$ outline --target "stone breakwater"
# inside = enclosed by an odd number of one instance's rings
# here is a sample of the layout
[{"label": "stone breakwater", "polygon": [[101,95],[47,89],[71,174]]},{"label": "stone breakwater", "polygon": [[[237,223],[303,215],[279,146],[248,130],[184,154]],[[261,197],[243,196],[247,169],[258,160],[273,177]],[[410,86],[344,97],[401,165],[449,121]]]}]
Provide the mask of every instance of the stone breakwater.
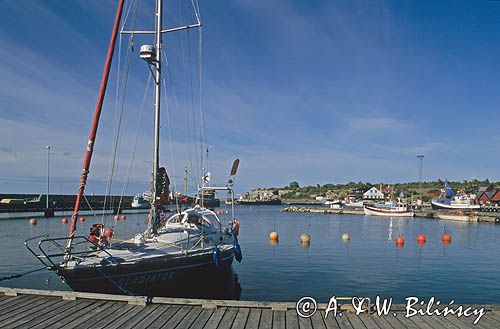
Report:
[{"label": "stone breakwater", "polygon": [[[334,209],[322,207],[314,207],[294,206],[290,206],[285,208],[281,209],[282,212],[298,212],[307,213],[330,214],[337,214],[360,215],[364,215],[364,211],[361,209],[346,208],[342,209]],[[478,222],[488,222],[493,223],[500,224],[500,217],[497,213],[480,212],[478,215]],[[426,218],[434,218],[437,211],[429,209],[425,209],[415,212],[415,217]]]}]

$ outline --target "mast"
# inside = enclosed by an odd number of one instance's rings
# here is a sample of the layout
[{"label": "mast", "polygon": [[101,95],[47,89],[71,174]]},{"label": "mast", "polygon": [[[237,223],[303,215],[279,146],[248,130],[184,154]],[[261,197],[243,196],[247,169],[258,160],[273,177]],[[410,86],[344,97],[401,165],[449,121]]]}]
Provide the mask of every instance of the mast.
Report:
[{"label": "mast", "polygon": [[102,78],[97,102],[93,119],[92,127],[90,132],[83,163],[79,186],[76,199],[69,232],[69,237],[67,247],[67,252],[71,252],[71,245],[76,229],[76,225],[79,212],[80,204],[86,184],[88,175],[93,152],[93,148],[96,136],[100,117],[110,71],[119,25],[121,19],[124,2],[124,0],[120,0],[118,5],[113,28]]},{"label": "mast", "polygon": [[155,92],[154,115],[154,141],[153,164],[153,190],[151,202],[151,222],[150,222],[152,233],[156,233],[159,221],[159,213],[156,208],[158,189],[159,153],[160,118],[161,72],[161,62],[162,56],[161,52],[162,42],[162,10],[163,0],[156,0],[156,18],[155,41],[156,59],[154,64],[155,68]]}]

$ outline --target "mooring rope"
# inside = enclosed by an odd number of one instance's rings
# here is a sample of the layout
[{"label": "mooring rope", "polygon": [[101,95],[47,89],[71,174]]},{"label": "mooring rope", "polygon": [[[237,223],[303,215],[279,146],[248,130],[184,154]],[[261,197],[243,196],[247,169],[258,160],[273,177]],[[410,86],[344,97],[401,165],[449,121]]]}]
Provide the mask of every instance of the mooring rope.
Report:
[{"label": "mooring rope", "polygon": [[24,273],[18,274],[2,277],[1,276],[0,281],[8,280],[18,278],[20,278],[24,276],[38,271],[47,269],[47,267],[43,267],[41,268],[29,271]]}]

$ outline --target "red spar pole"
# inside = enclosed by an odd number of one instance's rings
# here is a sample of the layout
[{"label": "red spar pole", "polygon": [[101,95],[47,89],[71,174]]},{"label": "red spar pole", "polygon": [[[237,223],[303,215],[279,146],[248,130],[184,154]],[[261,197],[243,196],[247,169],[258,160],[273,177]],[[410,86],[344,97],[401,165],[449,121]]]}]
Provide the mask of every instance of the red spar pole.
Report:
[{"label": "red spar pole", "polygon": [[93,152],[93,148],[96,137],[98,126],[105,94],[115,46],[115,43],[121,18],[124,0],[119,0],[118,8],[117,10],[107,56],[96,106],[91,130],[84,158],[80,182],[75,203],[74,211],[71,219],[71,223],[69,233],[68,250],[71,246],[71,242],[76,230],[76,225],[78,217],[81,199],[83,195],[86,184]]}]

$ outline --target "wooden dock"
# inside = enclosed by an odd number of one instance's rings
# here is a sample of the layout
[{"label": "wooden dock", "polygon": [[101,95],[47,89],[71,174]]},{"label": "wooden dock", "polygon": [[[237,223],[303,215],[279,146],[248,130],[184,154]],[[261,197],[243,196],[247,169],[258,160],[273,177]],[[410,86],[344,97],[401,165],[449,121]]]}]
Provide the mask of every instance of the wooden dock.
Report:
[{"label": "wooden dock", "polygon": [[63,291],[53,291],[22,289],[0,288],[0,328],[118,328],[125,329],[129,328],[210,329],[305,329],[371,329],[442,328],[453,329],[476,328],[495,329],[500,327],[500,315],[498,306],[486,305],[472,307],[485,307],[485,314],[477,324],[473,326],[474,316],[468,318],[452,316],[416,316],[405,319],[402,305],[393,306],[394,314],[380,317],[374,313],[356,316],[352,313],[344,312],[342,316],[334,317],[330,315],[325,318],[325,304],[319,304],[318,311],[310,318],[298,317],[294,303],[255,302],[165,298],[156,297],[150,300],[144,297],[82,293]]}]

